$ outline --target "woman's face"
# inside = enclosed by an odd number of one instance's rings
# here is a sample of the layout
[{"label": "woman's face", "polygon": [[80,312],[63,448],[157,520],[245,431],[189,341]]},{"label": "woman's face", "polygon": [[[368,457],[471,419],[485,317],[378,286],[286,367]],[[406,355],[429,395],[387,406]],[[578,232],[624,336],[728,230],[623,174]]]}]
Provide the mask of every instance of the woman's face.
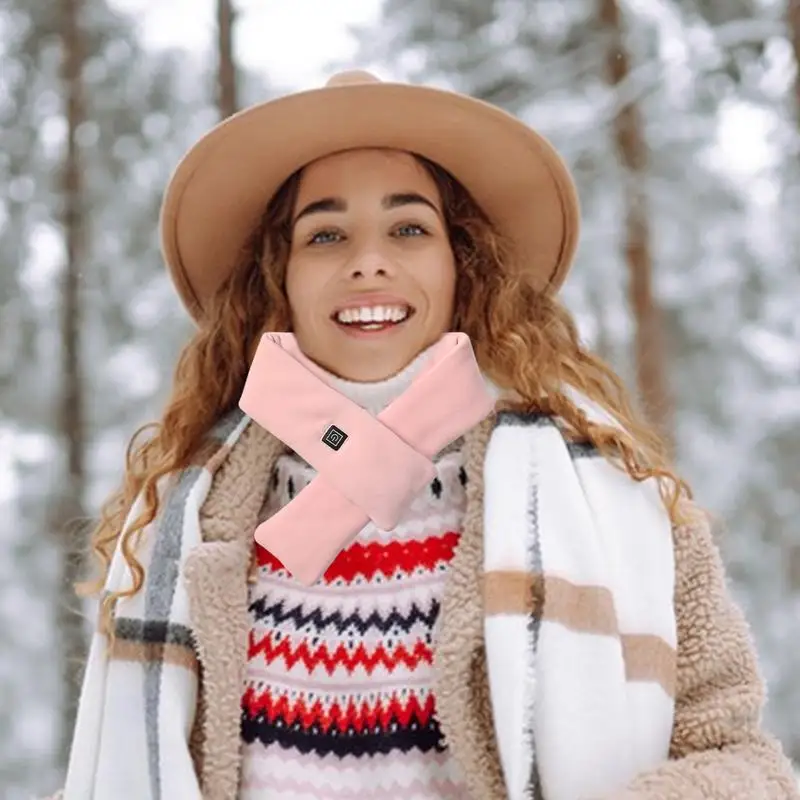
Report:
[{"label": "woman's face", "polygon": [[337,154],[310,164],[302,174],[292,218],[292,243],[286,276],[286,288],[292,316],[292,328],[305,355],[340,377],[356,381],[377,381],[395,374],[450,328],[453,313],[456,273],[438,189],[430,175],[412,155],[398,151],[369,149]]}]

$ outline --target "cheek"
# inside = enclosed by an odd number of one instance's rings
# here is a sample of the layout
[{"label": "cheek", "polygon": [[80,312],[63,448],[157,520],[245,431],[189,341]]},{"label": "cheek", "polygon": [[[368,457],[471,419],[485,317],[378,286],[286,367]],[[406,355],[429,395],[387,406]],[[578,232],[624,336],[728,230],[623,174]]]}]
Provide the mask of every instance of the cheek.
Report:
[{"label": "cheek", "polygon": [[299,263],[290,260],[287,266],[285,284],[287,296],[293,318],[302,319],[308,316],[313,305],[313,301],[318,292],[313,272]]},{"label": "cheek", "polygon": [[426,289],[436,303],[444,309],[451,307],[455,295],[456,277],[456,268],[452,252],[448,249],[438,252],[428,265],[423,275]]},{"label": "cheek", "polygon": [[293,317],[297,306],[298,292],[298,288],[297,271],[290,260],[287,266],[285,276],[285,291]]}]

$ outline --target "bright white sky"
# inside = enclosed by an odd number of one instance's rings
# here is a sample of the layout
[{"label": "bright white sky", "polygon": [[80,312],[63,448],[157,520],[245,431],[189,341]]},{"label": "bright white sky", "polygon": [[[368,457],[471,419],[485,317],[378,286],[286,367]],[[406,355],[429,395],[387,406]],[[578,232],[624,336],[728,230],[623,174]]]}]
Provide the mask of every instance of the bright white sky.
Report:
[{"label": "bright white sky", "polygon": [[[237,58],[247,67],[262,73],[271,83],[283,87],[300,89],[313,88],[325,82],[331,62],[348,59],[355,51],[355,44],[348,32],[350,26],[376,22],[381,0],[233,0],[234,8],[239,12],[235,29]],[[184,46],[195,51],[210,50],[214,43],[216,21],[214,0],[111,0],[111,5],[134,12],[145,42],[153,46]]]}]

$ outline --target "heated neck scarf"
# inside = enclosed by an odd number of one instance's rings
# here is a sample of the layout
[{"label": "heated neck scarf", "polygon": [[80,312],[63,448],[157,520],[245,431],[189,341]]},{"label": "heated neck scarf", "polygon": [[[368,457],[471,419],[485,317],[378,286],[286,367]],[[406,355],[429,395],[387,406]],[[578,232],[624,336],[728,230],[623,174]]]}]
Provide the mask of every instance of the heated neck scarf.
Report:
[{"label": "heated neck scarf", "polygon": [[314,467],[318,475],[299,495],[256,529],[255,541],[276,556],[301,584],[310,585],[317,581],[342,548],[346,547],[370,519],[379,529],[392,530],[415,496],[436,476],[432,458],[442,449],[484,419],[493,410],[494,398],[478,368],[469,338],[464,333],[447,333],[431,348],[424,366],[408,388],[375,418],[326,382],[326,373],[302,353],[293,333],[268,333],[262,336],[241,397],[240,408]]}]

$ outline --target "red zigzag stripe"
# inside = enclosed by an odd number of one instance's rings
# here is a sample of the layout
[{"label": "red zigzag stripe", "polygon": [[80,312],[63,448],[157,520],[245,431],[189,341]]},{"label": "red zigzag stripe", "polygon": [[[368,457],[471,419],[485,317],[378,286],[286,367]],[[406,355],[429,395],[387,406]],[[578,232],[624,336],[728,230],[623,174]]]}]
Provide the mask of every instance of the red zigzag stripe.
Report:
[{"label": "red zigzag stripe", "polygon": [[297,663],[301,663],[311,672],[318,666],[322,665],[330,675],[338,667],[345,667],[349,672],[360,666],[370,675],[379,665],[391,672],[401,664],[413,669],[421,662],[432,664],[432,648],[421,641],[417,642],[410,652],[405,645],[400,644],[390,652],[381,644],[370,652],[361,644],[351,651],[341,643],[331,653],[324,643],[312,650],[306,641],[301,641],[293,651],[290,639],[284,638],[278,643],[273,642],[274,631],[271,631],[259,641],[255,640],[252,630],[249,635],[248,661],[262,654],[268,665],[279,659],[284,659],[287,669],[293,668]]},{"label": "red zigzag stripe", "polygon": [[242,698],[242,708],[250,718],[263,714],[268,723],[273,724],[280,718],[288,728],[298,722],[305,731],[317,724],[324,735],[333,727],[344,733],[351,727],[358,732],[377,728],[386,729],[393,721],[405,728],[415,721],[425,727],[435,712],[435,699],[429,693],[422,705],[416,695],[410,693],[407,698],[401,699],[394,695],[388,702],[384,699],[371,704],[366,701],[359,704],[352,700],[343,707],[337,700],[327,707],[320,699],[310,704],[303,698],[293,700],[284,695],[275,698],[269,688],[259,694],[253,687],[248,687]]},{"label": "red zigzag stripe", "polygon": [[[350,583],[358,576],[363,576],[370,580],[379,575],[390,577],[399,570],[408,574],[421,567],[432,572],[440,562],[448,563],[453,557],[454,551],[460,537],[459,532],[449,531],[440,536],[432,536],[422,540],[361,543],[357,542],[341,551],[326,571],[322,580],[329,583],[342,579]],[[284,565],[268,551],[256,544],[259,567],[269,566],[272,570],[284,569]]]}]

